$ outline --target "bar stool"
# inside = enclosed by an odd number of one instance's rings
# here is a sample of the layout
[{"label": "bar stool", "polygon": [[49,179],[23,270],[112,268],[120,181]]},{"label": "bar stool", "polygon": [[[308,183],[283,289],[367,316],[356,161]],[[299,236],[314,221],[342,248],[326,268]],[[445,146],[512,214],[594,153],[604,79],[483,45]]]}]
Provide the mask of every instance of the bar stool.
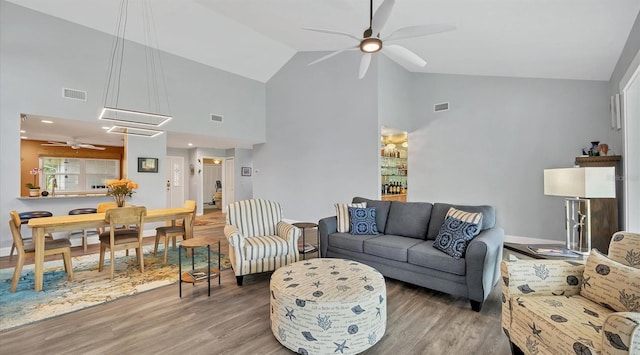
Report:
[{"label": "bar stool", "polygon": [[[81,231],[74,231],[68,233],[67,238],[70,239],[73,235],[77,234],[82,233],[82,239],[83,237],[82,243],[85,254],[87,251],[87,239],[88,233],[86,229],[82,229]],[[77,215],[86,214],[97,213],[97,208],[78,208],[69,211],[68,214],[71,215]],[[90,232],[93,234],[98,234],[98,230]]]},{"label": "bar stool", "polygon": [[[50,217],[54,215],[48,211],[29,211],[27,212],[19,213],[20,220],[21,222],[20,227],[25,224],[28,224],[28,221],[32,218]],[[9,259],[10,261],[12,257],[16,247],[15,241],[12,245],[10,252]],[[53,240],[52,234],[49,234],[44,237],[47,239]],[[32,240],[32,238],[23,238],[23,241],[28,240]]]}]

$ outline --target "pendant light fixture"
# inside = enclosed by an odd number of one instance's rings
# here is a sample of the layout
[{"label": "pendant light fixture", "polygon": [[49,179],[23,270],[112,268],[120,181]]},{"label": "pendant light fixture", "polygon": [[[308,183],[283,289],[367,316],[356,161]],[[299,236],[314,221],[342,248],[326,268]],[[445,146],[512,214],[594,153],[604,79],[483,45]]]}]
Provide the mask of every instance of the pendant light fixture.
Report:
[{"label": "pendant light fixture", "polygon": [[[107,132],[129,135],[152,137],[162,134],[162,130],[154,129],[166,124],[171,118],[168,97],[156,36],[152,10],[149,0],[134,1],[141,4],[143,34],[144,42],[144,64],[135,65],[135,48],[130,48],[133,43],[125,41],[128,23],[129,0],[122,0],[120,7],[112,53],[109,60],[109,69],[105,89],[104,106],[98,119],[111,122],[115,125]],[[147,92],[146,103],[146,108],[134,107],[131,101],[140,106],[145,100],[132,96],[142,92]],[[138,85],[143,82],[130,75],[138,75],[144,67],[145,72],[146,86]],[[137,58],[138,62],[142,63],[142,58]],[[125,97],[130,100],[120,99]]]}]

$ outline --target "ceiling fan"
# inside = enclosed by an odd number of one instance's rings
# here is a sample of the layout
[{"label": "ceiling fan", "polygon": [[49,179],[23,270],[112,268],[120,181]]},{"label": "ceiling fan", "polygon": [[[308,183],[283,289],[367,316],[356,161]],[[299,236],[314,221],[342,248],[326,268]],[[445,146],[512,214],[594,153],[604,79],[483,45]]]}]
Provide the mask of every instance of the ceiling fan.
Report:
[{"label": "ceiling fan", "polygon": [[370,23],[368,28],[364,32],[361,38],[343,32],[307,27],[302,29],[318,32],[344,36],[348,37],[357,41],[359,45],[337,50],[314,61],[308,64],[312,65],[330,58],[345,51],[360,50],[363,54],[360,64],[359,71],[359,79],[361,79],[366,75],[372,58],[372,54],[382,51],[396,61],[405,62],[422,67],[426,65],[426,61],[416,54],[405,47],[395,44],[391,44],[387,45],[386,42],[397,40],[417,37],[449,31],[455,30],[456,26],[447,24],[439,24],[408,26],[396,30],[384,38],[385,44],[383,47],[383,40],[380,35],[391,13],[396,0],[384,0],[373,15],[373,0],[370,0]]},{"label": "ceiling fan", "polygon": [[73,149],[80,149],[82,148],[98,150],[105,150],[105,147],[103,147],[95,146],[91,144],[83,143],[79,142],[74,139],[64,142],[52,141],[48,141],[48,143],[44,143],[40,145],[45,146],[69,147]]}]

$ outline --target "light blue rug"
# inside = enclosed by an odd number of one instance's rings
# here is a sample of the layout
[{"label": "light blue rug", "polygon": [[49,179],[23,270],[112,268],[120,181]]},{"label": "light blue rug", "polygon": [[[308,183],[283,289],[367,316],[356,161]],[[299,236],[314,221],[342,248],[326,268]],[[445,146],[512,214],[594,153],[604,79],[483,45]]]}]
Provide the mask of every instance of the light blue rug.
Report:
[{"label": "light blue rug", "polygon": [[[0,331],[104,303],[152,289],[178,282],[178,251],[170,249],[167,265],[162,264],[163,250],[161,245],[158,251],[158,257],[152,256],[153,246],[144,246],[145,273],[141,274],[137,262],[134,249],[130,251],[130,255],[126,256],[124,251],[116,251],[116,257],[114,279],[110,280],[109,276],[110,260],[107,252],[104,271],[98,272],[99,254],[85,255],[72,258],[74,281],[67,281],[62,260],[45,262],[43,292],[34,292],[34,264],[25,265],[15,294],[9,291],[14,268],[0,269]],[[196,267],[206,267],[206,249],[198,248],[196,254]],[[183,271],[191,266],[191,257],[187,258],[182,250],[182,263]],[[228,258],[221,254],[222,271],[231,266]],[[218,254],[211,250],[211,266],[217,268]]]}]

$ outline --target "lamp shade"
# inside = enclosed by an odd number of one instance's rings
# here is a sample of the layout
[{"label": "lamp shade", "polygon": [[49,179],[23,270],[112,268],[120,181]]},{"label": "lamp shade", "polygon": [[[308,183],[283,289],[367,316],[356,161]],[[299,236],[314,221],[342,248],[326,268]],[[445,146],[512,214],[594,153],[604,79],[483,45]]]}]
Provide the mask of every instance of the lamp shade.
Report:
[{"label": "lamp shade", "polygon": [[615,167],[583,167],[581,168],[570,168],[548,169],[544,169],[544,194],[548,195],[569,197],[592,198],[616,198],[615,183]]}]

